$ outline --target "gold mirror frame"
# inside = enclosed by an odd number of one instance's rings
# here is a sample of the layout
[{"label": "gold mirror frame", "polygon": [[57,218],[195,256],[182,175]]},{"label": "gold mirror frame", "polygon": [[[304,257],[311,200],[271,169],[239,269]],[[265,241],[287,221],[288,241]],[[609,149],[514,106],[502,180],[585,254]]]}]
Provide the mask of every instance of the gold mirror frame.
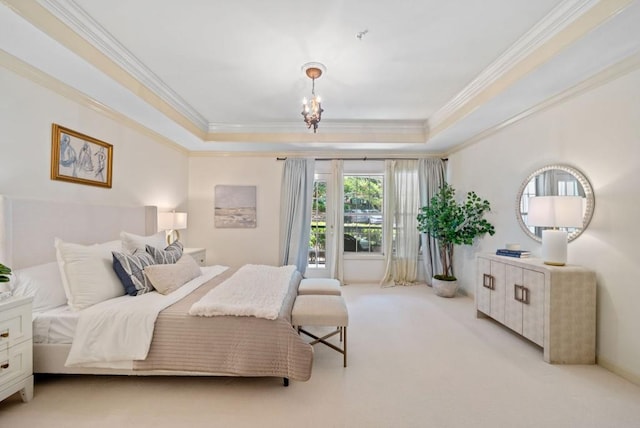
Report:
[{"label": "gold mirror frame", "polygon": [[[521,185],[516,196],[516,216],[521,227],[528,236],[541,243],[541,237],[534,233],[525,222],[525,218],[526,214],[525,209],[527,205],[523,199],[524,193],[531,181],[536,179],[540,175],[546,172],[556,170],[570,174],[582,188],[586,204],[585,204],[583,216],[583,224],[582,228],[568,229],[568,243],[577,238],[588,226],[593,216],[595,201],[593,189],[590,183],[584,174],[575,168],[567,165],[558,164],[554,165],[549,165],[538,169],[531,173]],[[541,233],[541,228],[536,228]],[[538,196],[548,196],[546,195],[535,195]]]}]

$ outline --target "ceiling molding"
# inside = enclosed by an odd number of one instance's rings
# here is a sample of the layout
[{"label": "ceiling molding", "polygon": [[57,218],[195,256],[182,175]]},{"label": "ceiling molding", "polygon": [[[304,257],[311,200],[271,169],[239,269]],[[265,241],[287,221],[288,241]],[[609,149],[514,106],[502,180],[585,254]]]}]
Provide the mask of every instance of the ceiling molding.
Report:
[{"label": "ceiling molding", "polygon": [[554,56],[568,45],[629,5],[634,0],[565,0],[506,51],[458,94],[429,118],[432,135],[435,135],[463,118],[484,102],[501,92],[528,73]]},{"label": "ceiling molding", "polygon": [[145,126],[125,115],[111,108],[80,91],[64,83],[44,72],[0,49],[0,66],[1,66],[21,77],[29,80],[57,94],[78,104],[83,107],[90,109],[104,116],[152,139],[183,154],[189,152],[189,150],[151,129]]},{"label": "ceiling molding", "polygon": [[179,112],[186,117],[203,131],[207,131],[208,123],[207,119],[191,106],[166,84],[134,55],[120,43],[105,29],[72,0],[36,0],[43,6],[66,25],[90,43],[120,67],[125,70]]},{"label": "ceiling molding", "polygon": [[605,69],[591,76],[577,84],[555,95],[520,113],[509,118],[498,124],[486,129],[456,146],[447,153],[450,154],[460,151],[489,137],[508,127],[517,123],[533,115],[570,100],[593,90],[598,87],[618,79],[629,73],[640,70],[640,53],[635,53]]},{"label": "ceiling molding", "polygon": [[211,151],[190,151],[189,157],[197,158],[206,157],[263,157],[280,158],[338,158],[346,160],[380,160],[380,158],[391,159],[405,158],[409,157],[418,159],[437,158],[443,158],[448,155],[445,153],[431,153],[427,154],[421,153],[394,152],[390,151],[386,152],[376,152],[373,154],[369,151],[355,151],[347,153],[334,151],[320,150],[320,151],[290,152],[283,151],[261,152],[249,152]]}]

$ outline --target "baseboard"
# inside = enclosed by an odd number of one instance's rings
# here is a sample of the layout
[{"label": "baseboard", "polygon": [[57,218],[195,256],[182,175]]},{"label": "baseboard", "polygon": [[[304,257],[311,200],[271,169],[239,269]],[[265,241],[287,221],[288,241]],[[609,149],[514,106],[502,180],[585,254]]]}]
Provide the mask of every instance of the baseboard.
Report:
[{"label": "baseboard", "polygon": [[604,358],[597,356],[597,364],[610,371],[635,384],[640,386],[640,375],[631,372],[622,368],[616,364]]}]

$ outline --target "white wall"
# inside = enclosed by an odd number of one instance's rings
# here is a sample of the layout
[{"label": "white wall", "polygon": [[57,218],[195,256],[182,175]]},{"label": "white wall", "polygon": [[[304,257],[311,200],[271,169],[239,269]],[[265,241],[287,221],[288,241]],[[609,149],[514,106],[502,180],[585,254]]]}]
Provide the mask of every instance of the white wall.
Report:
[{"label": "white wall", "polygon": [[496,236],[483,239],[472,248],[458,247],[456,272],[465,291],[473,293],[475,269],[474,255],[478,251],[492,252],[507,242],[517,242],[539,254],[540,244],[527,237],[518,225],[515,212],[517,190],[526,177],[537,168],[554,163],[569,164],[581,170],[591,182],[595,192],[595,212],[590,226],[579,238],[569,244],[569,263],[589,267],[597,272],[598,294],[597,348],[599,363],[635,381],[640,382],[640,285],[640,259],[637,248],[640,237],[640,191],[638,187],[640,171],[640,70],[532,116],[449,157],[449,176],[460,197],[473,189],[482,197],[490,200],[493,210],[488,217],[496,227]]},{"label": "white wall", "polygon": [[[187,154],[140,131],[126,126],[109,117],[18,75],[0,66],[0,126],[2,130],[0,160],[0,194],[19,197],[47,200],[58,200],[122,206],[147,205],[157,205],[161,211],[176,208],[186,209],[187,196],[188,164]],[[112,189],[50,180],[51,146],[51,123],[57,123],[63,126],[112,144],[114,148]]]},{"label": "white wall", "polygon": [[[207,248],[207,263],[234,266],[239,266],[245,263],[278,265],[278,250],[281,175],[283,163],[278,161],[273,157],[230,157],[194,156],[189,159],[189,246]],[[256,228],[238,229],[223,229],[214,227],[214,193],[216,185],[245,185],[256,186],[257,224]]]}]

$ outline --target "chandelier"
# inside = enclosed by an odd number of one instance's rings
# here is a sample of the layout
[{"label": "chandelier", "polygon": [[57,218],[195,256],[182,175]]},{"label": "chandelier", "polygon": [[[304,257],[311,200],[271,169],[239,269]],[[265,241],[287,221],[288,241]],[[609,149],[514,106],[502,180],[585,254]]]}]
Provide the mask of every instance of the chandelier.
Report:
[{"label": "chandelier", "polygon": [[321,101],[320,97],[315,95],[315,80],[321,76],[326,69],[321,63],[307,63],[301,67],[305,73],[312,81],[312,87],[311,98],[308,102],[306,96],[303,100],[301,113],[309,130],[313,127],[313,132],[316,133],[321,117],[323,110],[321,106]]}]

